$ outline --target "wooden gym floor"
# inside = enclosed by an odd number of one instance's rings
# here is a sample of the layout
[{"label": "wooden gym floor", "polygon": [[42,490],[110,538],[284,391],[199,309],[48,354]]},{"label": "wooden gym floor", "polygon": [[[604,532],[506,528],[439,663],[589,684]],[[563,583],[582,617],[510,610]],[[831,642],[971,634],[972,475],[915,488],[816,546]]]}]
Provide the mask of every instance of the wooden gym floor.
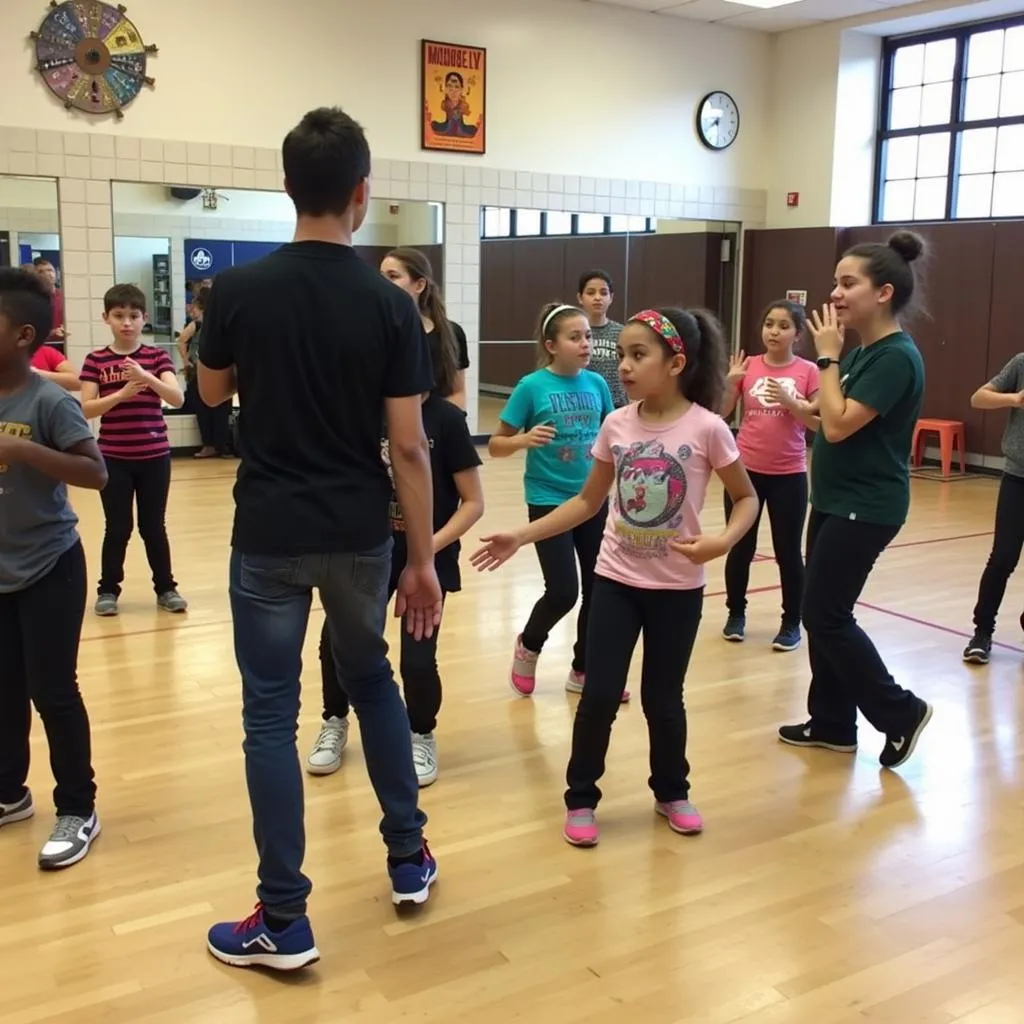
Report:
[{"label": "wooden gym floor", "polygon": [[[0,1022],[207,1024],[424,1021],[460,1024],[494,1022],[752,1024],[1020,1024],[1024,1016],[1024,823],[1022,813],[1021,580],[1012,580],[991,666],[973,670],[960,662],[978,577],[989,546],[997,481],[915,482],[912,519],[873,574],[860,615],[897,675],[936,705],[935,717],[915,756],[898,775],[878,769],[879,737],[866,725],[857,757],[785,748],[775,740],[776,725],[801,718],[807,679],[806,653],[773,654],[768,645],[778,620],[777,576],[770,559],[754,564],[747,643],[722,642],[721,563],[711,567],[704,625],[687,682],[693,797],[707,819],[703,837],[677,837],[654,815],[646,783],[646,733],[638,699],[619,714],[604,789],[602,845],[586,852],[561,840],[563,776],[575,700],[562,691],[572,637],[569,622],[558,628],[542,658],[537,696],[515,700],[505,680],[511,643],[540,587],[531,550],[493,576],[472,575],[446,612],[441,648],[446,698],[438,733],[442,777],[422,795],[441,872],[430,904],[419,913],[397,916],[390,903],[376,804],[362,764],[358,730],[337,776],[307,780],[308,871],[315,883],[310,910],[323,960],[301,977],[270,976],[222,967],[205,953],[205,931],[213,921],[245,916],[254,902],[254,855],[242,764],[239,683],[232,652],[226,581],[233,463],[178,460],[175,464],[169,519],[177,576],[192,610],[180,619],[156,612],[139,541],[132,543],[121,618],[86,621],[80,675],[93,723],[103,833],[86,862],[55,876],[40,875],[34,858],[50,827],[50,783],[41,728],[34,732],[36,819],[0,833]],[[488,530],[522,521],[519,459],[484,465]],[[321,615],[313,613],[306,650],[307,699],[299,732],[303,757],[319,728],[317,644]],[[75,493],[92,570],[97,566],[102,520],[96,495]],[[704,521],[712,529],[722,521],[720,487],[712,487]]]}]

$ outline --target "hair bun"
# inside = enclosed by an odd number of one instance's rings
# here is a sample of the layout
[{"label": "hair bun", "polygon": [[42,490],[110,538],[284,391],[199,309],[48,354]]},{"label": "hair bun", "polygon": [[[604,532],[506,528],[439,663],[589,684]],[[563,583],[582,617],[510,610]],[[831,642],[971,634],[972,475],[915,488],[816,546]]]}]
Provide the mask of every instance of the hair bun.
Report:
[{"label": "hair bun", "polygon": [[908,264],[921,257],[925,249],[925,243],[922,237],[912,232],[906,231],[899,231],[890,236],[886,244],[902,257]]}]

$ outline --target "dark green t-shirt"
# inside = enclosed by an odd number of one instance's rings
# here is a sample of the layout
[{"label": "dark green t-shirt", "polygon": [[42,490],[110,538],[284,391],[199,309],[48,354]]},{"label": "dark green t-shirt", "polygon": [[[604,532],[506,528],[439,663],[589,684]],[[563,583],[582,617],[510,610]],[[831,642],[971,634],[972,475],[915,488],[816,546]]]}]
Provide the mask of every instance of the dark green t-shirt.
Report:
[{"label": "dark green t-shirt", "polygon": [[839,370],[843,395],[875,410],[878,415],[868,424],[844,440],[831,444],[819,428],[813,443],[811,473],[811,505],[817,511],[876,524],[900,526],[905,522],[909,506],[909,457],[915,425],[921,410],[925,382],[923,360],[914,342],[905,332],[897,332],[867,347],[857,347],[844,358]]}]

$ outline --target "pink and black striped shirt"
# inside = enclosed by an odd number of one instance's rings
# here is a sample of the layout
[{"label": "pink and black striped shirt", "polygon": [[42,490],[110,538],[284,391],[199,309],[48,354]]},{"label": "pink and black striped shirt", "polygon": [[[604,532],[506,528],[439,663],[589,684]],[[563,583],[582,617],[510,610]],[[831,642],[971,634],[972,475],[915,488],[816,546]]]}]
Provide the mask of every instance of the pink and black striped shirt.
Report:
[{"label": "pink and black striped shirt", "polygon": [[[162,457],[168,454],[170,449],[161,398],[151,389],[147,388],[138,394],[120,403],[101,416],[98,444],[103,456],[116,459],[138,460]],[[133,354],[118,353],[109,347],[90,352],[84,361],[79,380],[98,385],[100,398],[105,398],[120,390],[128,380],[123,364],[126,358],[132,358],[144,369],[158,378],[165,372],[174,372],[173,364],[165,349],[143,344]]]}]

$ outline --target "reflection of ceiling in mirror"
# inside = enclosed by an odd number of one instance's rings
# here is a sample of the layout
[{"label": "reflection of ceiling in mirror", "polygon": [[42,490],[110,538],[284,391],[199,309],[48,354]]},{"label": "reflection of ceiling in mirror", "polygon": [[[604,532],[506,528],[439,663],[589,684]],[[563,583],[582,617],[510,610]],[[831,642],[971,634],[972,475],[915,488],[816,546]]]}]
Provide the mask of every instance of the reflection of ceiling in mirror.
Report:
[{"label": "reflection of ceiling in mirror", "polygon": [[57,210],[57,183],[52,179],[19,177],[0,175],[0,207],[11,209],[17,208]]}]

